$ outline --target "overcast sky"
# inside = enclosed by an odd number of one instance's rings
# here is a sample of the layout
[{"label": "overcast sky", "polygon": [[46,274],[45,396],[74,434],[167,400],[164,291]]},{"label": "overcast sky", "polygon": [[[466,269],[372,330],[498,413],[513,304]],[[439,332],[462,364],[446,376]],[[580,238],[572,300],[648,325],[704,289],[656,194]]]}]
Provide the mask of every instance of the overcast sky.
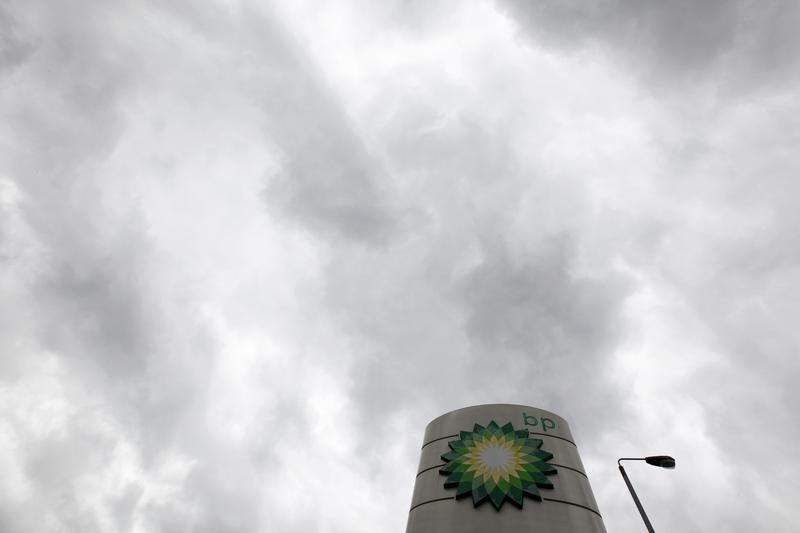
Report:
[{"label": "overcast sky", "polygon": [[657,530],[685,532],[799,531],[800,287],[800,4],[793,1],[532,1],[346,0],[336,2],[5,0],[0,8],[0,531],[7,532],[375,533],[404,531],[424,427],[435,416],[466,405],[500,402],[529,404],[556,412],[570,421],[609,533],[644,529],[614,462],[621,456],[667,453],[678,459],[674,472],[634,464],[628,470]]}]

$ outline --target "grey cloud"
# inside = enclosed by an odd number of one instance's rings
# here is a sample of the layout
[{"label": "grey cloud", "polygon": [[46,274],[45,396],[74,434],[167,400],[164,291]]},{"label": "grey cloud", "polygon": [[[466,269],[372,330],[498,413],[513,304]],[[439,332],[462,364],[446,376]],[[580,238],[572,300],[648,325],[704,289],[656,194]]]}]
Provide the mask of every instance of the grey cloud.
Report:
[{"label": "grey cloud", "polygon": [[170,506],[154,506],[145,512],[151,525],[156,525],[156,531],[168,532],[175,528],[184,529],[188,528],[199,533],[260,532],[258,491],[255,485],[253,472],[236,468],[235,461],[231,461],[228,456],[221,453],[213,464],[202,465],[194,469],[186,480],[185,489],[181,496],[184,500],[183,509]]},{"label": "grey cloud", "polygon": [[[800,312],[797,269],[798,259],[795,235],[794,212],[779,217],[779,226],[739,241],[730,249],[717,250],[708,266],[714,273],[700,288],[683,280],[675,282],[704,324],[713,334],[713,344],[725,359],[712,367],[705,367],[686,384],[685,393],[705,406],[710,438],[727,457],[746,456],[785,458],[776,467],[757,471],[743,469],[739,483],[749,488],[751,498],[762,507],[768,507],[777,493],[790,500],[800,497],[794,480],[800,473],[800,464],[790,458],[794,452],[792,443],[800,439],[800,428],[794,423],[797,407],[800,403],[795,385],[800,377],[800,362],[797,357],[800,341],[792,320]],[[775,520],[782,522],[787,532],[799,524],[792,513],[785,513]],[[779,439],[748,438],[748,434],[766,435],[774,432],[781,435]],[[784,194],[794,195],[788,189]]]},{"label": "grey cloud", "polygon": [[531,256],[511,257],[506,245],[499,237],[487,248],[484,262],[459,283],[459,291],[465,301],[468,312],[467,331],[481,344],[491,347],[536,353],[557,357],[562,355],[586,353],[603,348],[614,333],[621,293],[611,280],[602,282],[581,279],[570,272],[574,247],[569,236],[554,236],[549,239],[541,249]]},{"label": "grey cloud", "polygon": [[[121,65],[97,50],[95,43],[111,37],[102,16],[85,19],[67,4],[53,9],[19,9],[25,21],[14,27],[14,34],[20,41],[37,43],[36,53],[28,56],[20,66],[13,83],[6,86],[2,99],[16,101],[6,123],[20,142],[4,153],[3,170],[14,178],[23,195],[20,213],[44,250],[34,272],[43,278],[32,277],[31,288],[39,297],[31,312],[46,320],[40,323],[51,329],[40,333],[53,344],[79,357],[86,347],[80,338],[86,329],[94,330],[95,340],[103,340],[91,356],[96,363],[113,365],[129,351],[128,343],[137,342],[143,329],[126,331],[127,326],[135,326],[139,295],[126,283],[135,279],[135,241],[120,244],[119,251],[127,256],[118,263],[97,250],[91,250],[93,239],[102,225],[102,209],[74,205],[72,195],[81,194],[91,197],[95,191],[83,165],[92,158],[108,154],[122,128],[118,107],[120,95],[125,92]],[[123,262],[129,266],[130,280],[117,277]],[[65,345],[70,337],[79,343],[68,349]],[[74,24],[61,24],[66,20],[73,20]],[[124,237],[135,236],[136,229]],[[106,350],[114,344],[119,349]]]},{"label": "grey cloud", "polygon": [[261,117],[265,144],[280,157],[280,167],[267,175],[263,198],[268,209],[279,218],[306,229],[324,238],[344,238],[371,245],[382,245],[395,236],[402,225],[402,215],[392,203],[389,189],[390,177],[379,158],[358,135],[337,98],[325,80],[320,67],[287,30],[270,7],[242,5],[235,13],[187,4],[163,7],[178,24],[184,25],[199,39],[208,39],[220,46],[229,46],[232,51],[219,66],[233,72],[233,81]]},{"label": "grey cloud", "polygon": [[[313,231],[323,235],[339,235],[372,244],[381,244],[396,231],[397,221],[393,219],[382,193],[370,175],[381,175],[377,164],[358,153],[352,154],[353,149],[331,150],[328,145],[337,142],[312,134],[305,148],[297,150],[289,159],[280,173],[273,178],[264,195],[270,204],[278,206],[285,215],[301,223]],[[325,129],[325,134],[333,137],[342,132],[331,124],[321,126]]]},{"label": "grey cloud", "polygon": [[[708,148],[683,170],[685,182],[671,201],[681,205],[693,204],[701,215],[660,225],[658,242],[650,244],[646,253],[630,253],[626,257],[676,294],[685,307],[690,322],[705,333],[701,344],[716,356],[678,384],[672,394],[677,398],[687,398],[701,409],[705,426],[680,429],[701,432],[727,466],[737,464],[735,471],[727,472],[737,498],[751,503],[747,508],[728,506],[724,517],[706,516],[693,519],[692,527],[699,531],[711,524],[720,529],[743,530],[761,527],[754,516],[769,521],[771,530],[788,532],[797,529],[797,518],[773,503],[779,499],[794,501],[798,496],[794,480],[800,470],[789,449],[800,435],[795,420],[798,401],[795,384],[800,376],[800,365],[796,356],[800,345],[794,322],[799,310],[797,266],[800,262],[796,200],[800,192],[793,178],[798,171],[796,159],[788,154],[798,133],[796,100],[779,96],[760,100],[757,112],[751,103],[730,107],[719,122],[707,128]],[[733,458],[748,456],[757,457],[765,463],[778,459],[773,466],[750,467]],[[693,494],[680,494],[679,499],[692,506]],[[688,357],[684,354],[672,354],[668,363]],[[695,463],[694,468],[708,468]]]},{"label": "grey cloud", "polygon": [[657,83],[682,87],[698,82],[717,84],[722,92],[731,91],[730,84],[747,89],[773,85],[782,81],[797,80],[798,57],[792,51],[798,47],[797,33],[793,30],[800,21],[800,9],[795,2],[784,1],[762,4],[745,1],[674,2],[611,0],[600,2],[577,0],[566,2],[526,2],[514,0],[499,0],[498,4],[509,11],[524,31],[542,43],[565,49],[588,47],[610,48],[613,52]]},{"label": "grey cloud", "polygon": [[[79,483],[108,473],[112,449],[128,440],[137,444],[136,451],[146,470],[153,467],[159,454],[175,445],[184,446],[199,429],[196,399],[205,382],[202,368],[213,345],[185,342],[203,331],[193,332],[190,313],[185,333],[167,332],[163,309],[177,307],[160,296],[148,231],[136,213],[135,200],[123,207],[128,213],[116,213],[102,193],[121,178],[98,171],[110,157],[126,127],[123,107],[134,101],[143,69],[139,61],[148,52],[118,29],[124,17],[116,5],[91,6],[78,2],[47,6],[13,6],[4,22],[3,42],[11,44],[2,60],[14,61],[14,68],[3,83],[4,139],[15,137],[15,143],[4,143],[0,172],[15,182],[21,193],[17,212],[27,232],[28,258],[9,257],[3,274],[29,267],[19,278],[25,303],[7,316],[24,315],[31,323],[29,336],[14,345],[26,349],[9,355],[17,359],[43,353],[54,354],[68,371],[63,380],[92,393],[92,399],[73,397],[60,399],[78,411],[66,426],[85,429],[28,439],[20,454],[34,497],[22,506],[0,504],[0,520],[5,531],[98,531],[104,527],[80,490]],[[140,489],[130,485],[122,495],[104,494],[101,505],[113,516],[120,531],[129,531]],[[86,410],[99,406],[106,411],[111,424],[125,429],[115,437],[94,435],[92,428],[104,425]],[[12,426],[16,435],[25,436],[24,420]],[[28,377],[19,374],[11,379],[11,385]],[[188,348],[193,348],[191,365],[186,364]],[[36,408],[50,399],[40,396]]]},{"label": "grey cloud", "polygon": [[[620,310],[630,290],[630,283],[620,276],[606,275],[602,280],[584,277],[574,272],[575,242],[568,234],[548,237],[543,246],[531,253],[510,251],[502,239],[496,239],[486,250],[483,262],[458,283],[458,292],[465,305],[467,334],[477,343],[474,349],[480,357],[498,360],[496,386],[501,390],[511,368],[517,392],[522,396],[536,395],[541,402],[560,407],[564,413],[576,413],[588,435],[599,429],[591,414],[584,419],[579,413],[592,413],[592,405],[603,404],[605,409],[618,412],[620,399],[604,375],[608,356],[622,333]],[[574,396],[572,387],[580,387],[584,394]],[[482,374],[481,379],[492,378],[492,372]]]},{"label": "grey cloud", "polygon": [[27,56],[2,94],[4,102],[13,101],[6,124],[18,141],[4,150],[3,171],[16,182],[22,197],[18,210],[39,249],[27,287],[36,296],[30,312],[42,321],[39,340],[47,347],[80,358],[86,358],[119,374],[128,372],[139,364],[135,360],[147,350],[147,306],[142,298],[142,246],[145,240],[135,221],[118,232],[116,242],[102,244],[106,212],[99,200],[91,168],[112,150],[123,126],[120,110],[121,99],[129,94],[128,69],[119,55],[106,53],[96,44],[103,41],[111,48],[118,39],[108,27],[111,18],[101,11],[93,17],[82,17],[74,5],[60,5],[51,9],[33,5],[29,10],[16,6],[20,21],[13,30],[20,41],[37,43],[35,53]]},{"label": "grey cloud", "polygon": [[56,524],[67,531],[94,531],[100,529],[100,524],[87,499],[88,494],[83,491],[89,484],[94,474],[108,463],[113,453],[114,441],[79,421],[62,434],[49,434],[39,438],[27,434],[24,467],[36,496],[32,501],[28,501],[14,509],[4,509],[0,505],[0,523],[12,525],[10,531],[47,531]]},{"label": "grey cloud", "polygon": [[11,70],[26,60],[35,49],[35,45],[23,35],[16,20],[9,14],[7,9],[0,8],[0,72],[7,70]]},{"label": "grey cloud", "polygon": [[[17,250],[0,243],[10,256],[3,260],[19,281],[19,308],[0,312],[0,331],[16,329],[21,315],[30,323],[14,346],[23,348],[11,358],[36,357],[28,366],[20,362],[16,376],[3,375],[12,387],[32,379],[24,370],[41,366],[48,353],[66,370],[61,381],[92,393],[90,397],[70,396],[58,399],[79,411],[65,424],[89,429],[111,424],[119,432],[98,440],[71,431],[62,436],[45,435],[35,447],[25,436],[26,421],[13,425],[14,435],[30,444],[18,453],[27,468],[22,475],[35,494],[20,507],[0,496],[0,521],[5,531],[98,531],[109,527],[128,532],[134,523],[155,531],[262,531],[261,488],[252,466],[278,471],[268,424],[250,426],[252,447],[225,446],[229,436],[209,423],[208,386],[221,353],[198,307],[203,287],[171,286],[164,262],[170,255],[157,247],[160,237],[139,197],[115,196],[116,187],[137,190],[125,181],[136,176],[110,173],[122,138],[139,124],[129,122],[137,105],[172,89],[168,83],[213,73],[184,72],[179,49],[171,49],[179,58],[165,57],[160,53],[175,43],[216,43],[220,48],[240,46],[229,11],[203,10],[171,8],[169,23],[159,27],[149,16],[162,17],[166,12],[127,11],[116,4],[15,7],[14,43],[36,43],[35,51],[16,56],[12,82],[3,87],[4,137],[18,140],[4,145],[0,178],[13,180],[21,195],[13,213],[1,211],[0,221],[17,217],[27,233],[17,235],[3,225],[2,240],[23,239],[30,258],[15,257]],[[74,482],[115,475],[108,453],[116,448],[132,449],[130,458],[146,478],[157,476],[165,457],[176,455],[192,462],[194,467],[170,503],[150,501],[151,487],[130,482],[118,493],[103,494],[96,508],[89,508]],[[323,197],[318,207],[338,233],[355,232],[355,240],[378,242],[389,223],[383,213],[370,214],[381,202],[359,166],[367,164],[356,152],[354,193],[331,207]],[[302,69],[294,70],[295,57],[267,47],[258,54],[263,79],[240,90],[268,101],[305,83]],[[348,133],[334,106],[327,121],[334,135],[320,134],[315,138],[332,160],[355,141],[340,139]],[[304,421],[300,392],[272,392],[267,384],[265,394],[276,394],[284,432]],[[265,138],[273,138],[272,121],[288,121],[305,106],[301,98],[281,115],[278,105],[265,120]],[[292,127],[304,135],[304,126],[293,123],[283,128],[295,166],[303,168],[301,142],[290,139]],[[244,34],[265,45],[259,31],[269,33],[272,22],[250,26]],[[86,410],[102,407],[107,420],[97,420]],[[275,519],[278,530],[289,531],[297,524]],[[47,523],[41,523],[39,504],[51,508]],[[47,391],[31,401],[36,408],[51,398]],[[351,178],[337,177],[331,196]],[[273,421],[273,408],[260,409],[264,420]],[[311,104],[313,111],[325,112],[326,104]],[[261,377],[268,385],[279,378],[268,374]],[[270,78],[273,68],[288,75]],[[360,229],[362,213],[369,229]]]},{"label": "grey cloud", "polygon": [[[63,3],[56,6],[44,7],[33,3],[28,9],[18,8],[12,35],[17,42],[25,43],[24,49],[35,52],[19,55],[15,72],[10,74],[2,96],[4,101],[14,100],[15,105],[7,107],[5,120],[13,128],[19,143],[6,148],[16,151],[5,158],[6,170],[21,177],[19,185],[33,194],[46,194],[46,185],[73,173],[76,167],[88,157],[109,154],[123,128],[119,105],[122,97],[130,95],[133,89],[136,69],[131,57],[132,44],[121,39],[112,29],[113,13],[100,11],[89,17],[84,17],[76,5]],[[105,51],[114,48],[115,54]]]},{"label": "grey cloud", "polygon": [[[143,254],[136,239],[123,234],[109,258],[99,258],[95,261],[81,261],[78,254],[63,259],[64,263],[56,263],[37,288],[39,307],[38,314],[45,329],[39,333],[46,346],[71,357],[88,358],[100,365],[108,377],[125,376],[130,378],[146,369],[149,354],[153,353],[157,344],[154,337],[160,321],[156,307],[147,293],[146,279],[148,272],[137,255]],[[87,354],[87,346],[92,347]]]},{"label": "grey cloud", "polygon": [[[353,375],[361,420],[385,420],[398,411],[439,412],[467,404],[497,401],[526,402],[576,414],[587,436],[602,430],[593,414],[593,406],[603,403],[609,411],[623,409],[619,395],[604,373],[608,356],[622,333],[620,312],[632,286],[620,274],[594,279],[575,273],[580,241],[562,228],[541,229],[536,223],[510,238],[511,228],[520,220],[537,221],[536,204],[552,201],[541,169],[522,171],[513,145],[494,126],[467,112],[443,124],[436,109],[419,109],[409,115],[398,115],[388,129],[391,165],[422,173],[425,192],[414,197],[415,208],[433,215],[408,238],[380,251],[355,253],[349,249],[332,257],[328,273],[328,300],[345,327],[353,330],[360,341],[353,346],[359,360]],[[565,380],[586,390],[586,395],[575,395],[562,385]],[[538,196],[538,202],[522,207],[524,196]],[[437,129],[425,129],[426,122],[440,122]]]},{"label": "grey cloud", "polygon": [[267,16],[250,11],[244,43],[265,65],[245,82],[255,104],[264,114],[264,128],[267,142],[281,153],[281,169],[269,178],[264,194],[267,204],[289,219],[325,237],[339,236],[370,244],[383,244],[398,231],[399,214],[389,200],[388,175],[380,161],[358,137],[332,90],[327,87],[320,69],[307,54],[278,23]]},{"label": "grey cloud", "polygon": [[140,500],[144,490],[140,483],[129,483],[125,488],[122,493],[114,502],[111,507],[113,516],[117,530],[122,531],[128,531],[132,529],[134,522],[136,507]]},{"label": "grey cloud", "polygon": [[[725,459],[750,456],[764,472],[743,466],[730,483],[753,505],[781,507],[796,498],[797,462],[767,465],[768,454],[789,458],[798,435],[795,419],[798,341],[792,319],[797,315],[797,214],[793,142],[798,130],[792,95],[779,106],[754,98],[737,128],[724,122],[728,108],[700,127],[692,121],[693,99],[675,122],[675,146],[701,145],[703,149],[671,152],[658,144],[654,166],[623,170],[642,174],[641,191],[619,190],[620,198],[592,199],[593,190],[606,184],[564,175],[582,167],[530,156],[532,149],[547,152],[549,131],[519,134],[515,127],[547,117],[548,109],[497,103],[496,86],[526,75],[473,84],[459,107],[440,105],[480,74],[461,70],[451,79],[425,64],[421,91],[375,79],[382,92],[371,101],[382,126],[364,128],[326,81],[316,58],[287,30],[277,12],[190,2],[140,8],[76,2],[57,6],[9,3],[0,19],[3,122],[0,179],[16,182],[22,200],[13,209],[0,205],[0,277],[11,295],[0,300],[3,389],[25,394],[30,369],[61,369],[53,379],[85,393],[56,398],[77,411],[62,433],[29,434],[24,416],[1,425],[34,496],[20,503],[0,494],[0,529],[11,531],[127,531],[137,524],[147,531],[346,531],[349,515],[330,525],[314,513],[290,513],[265,497],[273,479],[291,479],[294,469],[275,448],[296,450],[329,437],[313,432],[317,416],[307,397],[333,379],[345,409],[340,422],[349,432],[337,454],[368,463],[356,476],[364,493],[412,467],[425,422],[445,411],[472,403],[511,401],[550,408],[569,418],[587,456],[607,460],[608,419],[640,421],[629,392],[609,377],[620,341],[636,334],[622,311],[639,282],[614,268],[617,260],[641,276],[643,285],[663,283],[697,315],[721,360],[664,392],[672,402],[693,401],[707,427],[704,435]],[[149,146],[137,112],[162,111],[148,101],[173,98],[214,107],[222,125],[246,115],[257,123],[253,151],[277,158],[279,169],[267,175],[252,219],[307,231],[298,244],[309,294],[287,290],[299,309],[284,338],[276,314],[292,314],[283,302],[263,304],[282,281],[244,267],[183,278],[180,243],[159,239],[162,220],[138,215],[148,207],[103,193],[138,190],[106,168],[130,132],[135,154],[168,153],[162,174],[171,175],[193,151]],[[755,10],[749,3],[524,3],[501,1],[524,31],[557,53],[597,46],[611,51],[619,66],[659,79],[778,88],[796,76],[796,7],[779,2]],[[101,514],[88,512],[73,480],[101,477],[119,448],[129,449],[143,478],[157,474],[164,457],[173,454],[190,465],[167,497],[155,498],[149,481],[126,481],[100,498]],[[713,513],[723,513],[717,529],[753,529],[755,519],[710,498],[708,515],[696,503],[700,489],[687,473],[679,496],[664,489],[655,501],[664,509],[682,503],[698,515],[671,517],[673,529],[707,531]],[[392,39],[447,31],[449,7],[418,5]],[[189,211],[196,197],[151,181],[152,198]],[[247,368],[217,391],[215,377],[231,369],[228,350],[247,352]],[[213,405],[241,393],[253,416],[234,431],[225,425],[241,405]],[[253,339],[264,341],[285,360],[271,366]],[[319,496],[326,489],[301,479],[299,499]],[[402,523],[407,501],[386,489],[386,495]],[[203,300],[204,283],[220,285],[218,299]],[[312,392],[303,377],[317,370],[322,377]],[[711,229],[692,226],[694,216],[720,223]],[[611,509],[627,495],[603,491]],[[764,215],[765,223],[755,230],[739,222]],[[788,515],[770,521],[773,530],[797,520]],[[392,25],[394,11],[379,7],[379,18]],[[196,257],[202,256],[207,236],[198,231]],[[235,171],[219,187],[242,185]],[[50,509],[49,524],[41,524],[41,501]],[[283,264],[289,245],[268,259]],[[757,422],[764,440],[746,438]],[[36,389],[35,407],[52,397]],[[713,136],[715,129],[732,131],[733,139]],[[236,223],[230,233],[257,231]],[[584,264],[589,248],[597,263]],[[688,356],[674,354],[675,368]],[[630,435],[634,424],[618,423]]]}]

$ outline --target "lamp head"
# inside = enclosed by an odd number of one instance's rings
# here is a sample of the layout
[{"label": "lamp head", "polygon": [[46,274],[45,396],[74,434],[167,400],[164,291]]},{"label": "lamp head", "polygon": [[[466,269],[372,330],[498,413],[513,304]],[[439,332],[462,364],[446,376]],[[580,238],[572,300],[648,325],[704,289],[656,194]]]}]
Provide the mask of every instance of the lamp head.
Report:
[{"label": "lamp head", "polygon": [[656,456],[649,456],[644,459],[648,464],[668,469],[674,469],[676,464],[675,459],[670,456],[662,455]]}]

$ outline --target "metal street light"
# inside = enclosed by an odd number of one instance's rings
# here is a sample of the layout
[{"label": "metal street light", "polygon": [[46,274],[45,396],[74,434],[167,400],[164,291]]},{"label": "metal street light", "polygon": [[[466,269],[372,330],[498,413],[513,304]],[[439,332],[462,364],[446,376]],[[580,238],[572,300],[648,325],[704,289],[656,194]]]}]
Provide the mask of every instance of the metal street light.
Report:
[{"label": "metal street light", "polygon": [[625,482],[640,513],[649,533],[654,533],[654,530],[628,477],[620,461],[640,460],[644,461],[651,465],[669,469],[675,468],[675,459],[669,456],[662,455],[637,458],[622,458],[618,459],[618,466],[621,474]]}]

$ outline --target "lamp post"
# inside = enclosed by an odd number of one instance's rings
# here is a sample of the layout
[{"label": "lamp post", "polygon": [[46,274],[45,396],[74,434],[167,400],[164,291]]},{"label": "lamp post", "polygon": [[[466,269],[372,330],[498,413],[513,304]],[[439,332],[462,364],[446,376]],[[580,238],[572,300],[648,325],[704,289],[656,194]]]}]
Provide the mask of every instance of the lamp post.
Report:
[{"label": "lamp post", "polygon": [[669,469],[675,468],[675,459],[669,456],[663,455],[653,456],[635,458],[622,458],[618,459],[618,466],[621,474],[629,490],[649,533],[654,533],[654,530],[630,481],[621,463],[623,461],[641,460],[646,462],[651,465]]}]

